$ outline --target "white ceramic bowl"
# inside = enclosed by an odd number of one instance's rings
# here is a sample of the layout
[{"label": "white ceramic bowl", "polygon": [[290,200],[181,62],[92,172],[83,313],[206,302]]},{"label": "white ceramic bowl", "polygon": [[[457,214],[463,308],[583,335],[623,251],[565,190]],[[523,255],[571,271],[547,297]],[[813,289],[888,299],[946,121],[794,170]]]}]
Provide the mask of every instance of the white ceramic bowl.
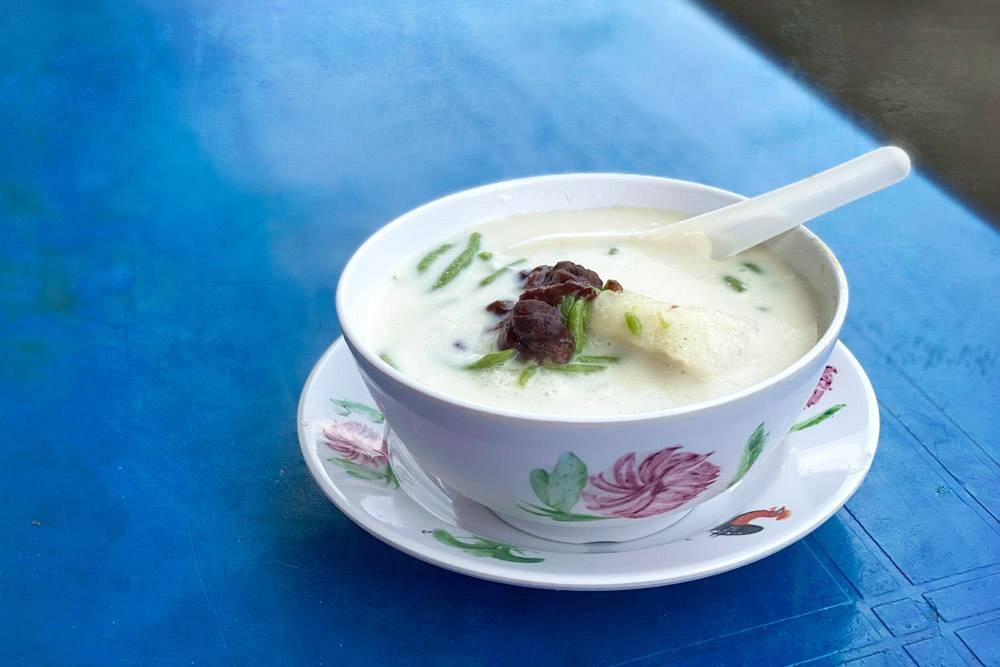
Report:
[{"label": "white ceramic bowl", "polygon": [[514,180],[476,188],[441,198],[405,214],[378,231],[360,247],[345,267],[336,293],[337,311],[345,338],[371,394],[390,425],[423,467],[461,494],[484,505],[514,526],[543,537],[570,542],[617,541],[641,537],[670,525],[696,505],[725,492],[742,477],[748,467],[775,450],[813,391],[842,328],[849,294],[842,268],[828,248],[810,231],[799,227],[766,244],[810,285],[818,301],[820,339],[802,358],[776,375],[736,393],[689,406],[625,416],[597,417],[541,416],[477,404],[417,382],[382,362],[365,335],[377,291],[399,262],[476,222],[524,212],[596,208],[624,205],[660,208],[693,215],[741,200],[739,195],[696,183],[648,176],[616,174],[567,174]]}]

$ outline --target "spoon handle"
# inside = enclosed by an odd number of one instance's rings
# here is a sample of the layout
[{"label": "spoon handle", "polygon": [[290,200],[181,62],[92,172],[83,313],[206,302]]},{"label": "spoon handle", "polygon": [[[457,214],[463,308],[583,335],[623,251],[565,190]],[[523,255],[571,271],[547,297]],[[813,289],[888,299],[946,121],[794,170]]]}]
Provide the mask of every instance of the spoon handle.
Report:
[{"label": "spoon handle", "polygon": [[890,146],[880,148],[830,169],[765,194],[676,223],[667,229],[670,234],[695,230],[705,233],[712,242],[712,258],[721,259],[734,255],[827,212],[866,196],[902,180],[910,171],[910,162],[906,153],[899,148]]}]

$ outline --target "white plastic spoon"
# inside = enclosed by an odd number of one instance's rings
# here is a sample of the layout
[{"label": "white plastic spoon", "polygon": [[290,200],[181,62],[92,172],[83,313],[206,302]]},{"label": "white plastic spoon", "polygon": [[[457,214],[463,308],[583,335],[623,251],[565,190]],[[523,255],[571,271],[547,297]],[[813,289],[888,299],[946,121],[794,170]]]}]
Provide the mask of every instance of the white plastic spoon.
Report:
[{"label": "white plastic spoon", "polygon": [[634,240],[666,239],[693,232],[704,233],[711,240],[712,259],[723,259],[739,253],[823,214],[899,182],[910,172],[910,159],[902,149],[890,146],[880,148],[820,173],[758,196],[659,228],[625,233],[563,233],[536,237],[517,244],[521,246],[553,241],[595,236]]}]

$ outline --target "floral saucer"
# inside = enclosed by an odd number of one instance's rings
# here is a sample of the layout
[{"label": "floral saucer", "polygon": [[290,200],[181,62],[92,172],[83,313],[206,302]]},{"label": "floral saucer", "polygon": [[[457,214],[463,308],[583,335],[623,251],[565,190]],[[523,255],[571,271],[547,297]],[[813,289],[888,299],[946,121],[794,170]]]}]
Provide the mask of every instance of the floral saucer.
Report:
[{"label": "floral saucer", "polygon": [[619,543],[568,544],[539,538],[509,526],[484,507],[461,496],[422,470],[373,405],[344,341],[339,339],[324,353],[305,384],[299,407],[299,440],[306,464],[324,492],[347,516],[379,539],[417,558],[470,576],[523,586],[560,589],[605,590],[651,587],[703,578],[759,560],[803,538],[843,506],[864,479],[877,449],[879,418],[875,396],[867,376],[853,355],[839,342],[802,416],[777,450],[760,462],[732,489],[694,508],[676,523],[653,535]]}]

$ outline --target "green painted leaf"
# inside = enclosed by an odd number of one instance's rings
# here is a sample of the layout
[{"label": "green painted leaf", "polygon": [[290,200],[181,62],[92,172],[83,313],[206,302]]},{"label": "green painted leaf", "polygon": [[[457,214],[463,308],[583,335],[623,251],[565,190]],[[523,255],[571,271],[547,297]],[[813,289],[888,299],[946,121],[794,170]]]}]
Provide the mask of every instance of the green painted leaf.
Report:
[{"label": "green painted leaf", "polygon": [[458,539],[445,529],[438,528],[431,531],[432,537],[439,542],[448,546],[459,549],[470,555],[477,557],[487,557],[509,562],[528,563],[544,562],[544,558],[522,556],[523,552],[520,548],[479,537],[471,537],[466,541]]},{"label": "green painted leaf", "polygon": [[558,511],[546,507],[542,507],[526,503],[518,503],[518,507],[524,511],[530,514],[547,518],[552,518],[554,514],[558,513]]},{"label": "green painted leaf", "polygon": [[845,404],[836,404],[825,410],[821,413],[810,418],[797,423],[792,426],[790,431],[795,432],[803,430],[819,424],[831,417],[847,405]]},{"label": "green painted leaf", "polygon": [[574,454],[570,452],[560,457],[549,476],[548,483],[548,500],[547,505],[561,511],[568,511],[576,504],[587,480],[587,468],[583,461]]},{"label": "green painted leaf", "polygon": [[566,512],[549,507],[543,507],[536,505],[522,503],[518,503],[518,507],[527,513],[561,522],[575,522],[604,520],[608,518],[603,516],[582,514]]},{"label": "green painted leaf", "polygon": [[385,478],[385,474],[381,471],[359,465],[346,459],[336,458],[329,458],[328,461],[342,468],[350,475],[357,478],[367,480],[377,480]]},{"label": "green painted leaf", "polygon": [[344,399],[330,399],[331,403],[335,406],[335,411],[342,416],[348,416],[353,413],[357,413],[365,416],[375,423],[381,424],[385,421],[382,413],[375,408],[356,402]]},{"label": "green painted leaf", "polygon": [[529,557],[517,555],[514,551],[521,551],[515,548],[509,548],[505,549],[498,549],[490,555],[497,560],[518,563],[539,563],[544,561],[544,558],[540,557]]},{"label": "green painted leaf", "polygon": [[377,473],[373,473],[372,471],[364,471],[350,470],[350,469],[346,471],[349,476],[364,480],[376,480],[383,479],[383,476]]},{"label": "green painted leaf", "polygon": [[607,517],[573,513],[568,511],[578,502],[582,490],[587,483],[588,471],[583,461],[573,453],[569,452],[559,458],[553,469],[549,471],[539,468],[529,472],[529,483],[542,505],[523,503],[517,504],[521,509],[530,514],[564,522],[601,520]]},{"label": "green painted leaf", "polygon": [[380,480],[384,482],[386,486],[395,489],[399,489],[399,482],[390,464],[381,469],[375,469],[357,464],[346,459],[338,458],[328,458],[327,461],[345,470],[347,474],[358,479],[369,480]]},{"label": "green painted leaf", "polygon": [[434,539],[443,544],[457,548],[462,548],[466,545],[454,537],[448,530],[437,528],[430,532]]},{"label": "green painted leaf", "polygon": [[751,468],[759,457],[763,450],[768,434],[764,429],[764,425],[762,422],[754,431],[749,438],[746,444],[740,464],[736,474],[729,484],[731,486],[737,483]]},{"label": "green painted leaf", "polygon": [[551,518],[556,521],[565,522],[580,522],[604,520],[610,517],[563,512],[559,512],[551,515]]},{"label": "green painted leaf", "polygon": [[548,491],[549,477],[548,473],[544,469],[538,468],[531,471],[529,475],[529,481],[532,488],[539,500],[545,505],[549,505],[549,495]]},{"label": "green painted leaf", "polygon": [[391,464],[386,464],[385,472],[383,478],[387,486],[394,489],[400,489],[400,484]]}]

